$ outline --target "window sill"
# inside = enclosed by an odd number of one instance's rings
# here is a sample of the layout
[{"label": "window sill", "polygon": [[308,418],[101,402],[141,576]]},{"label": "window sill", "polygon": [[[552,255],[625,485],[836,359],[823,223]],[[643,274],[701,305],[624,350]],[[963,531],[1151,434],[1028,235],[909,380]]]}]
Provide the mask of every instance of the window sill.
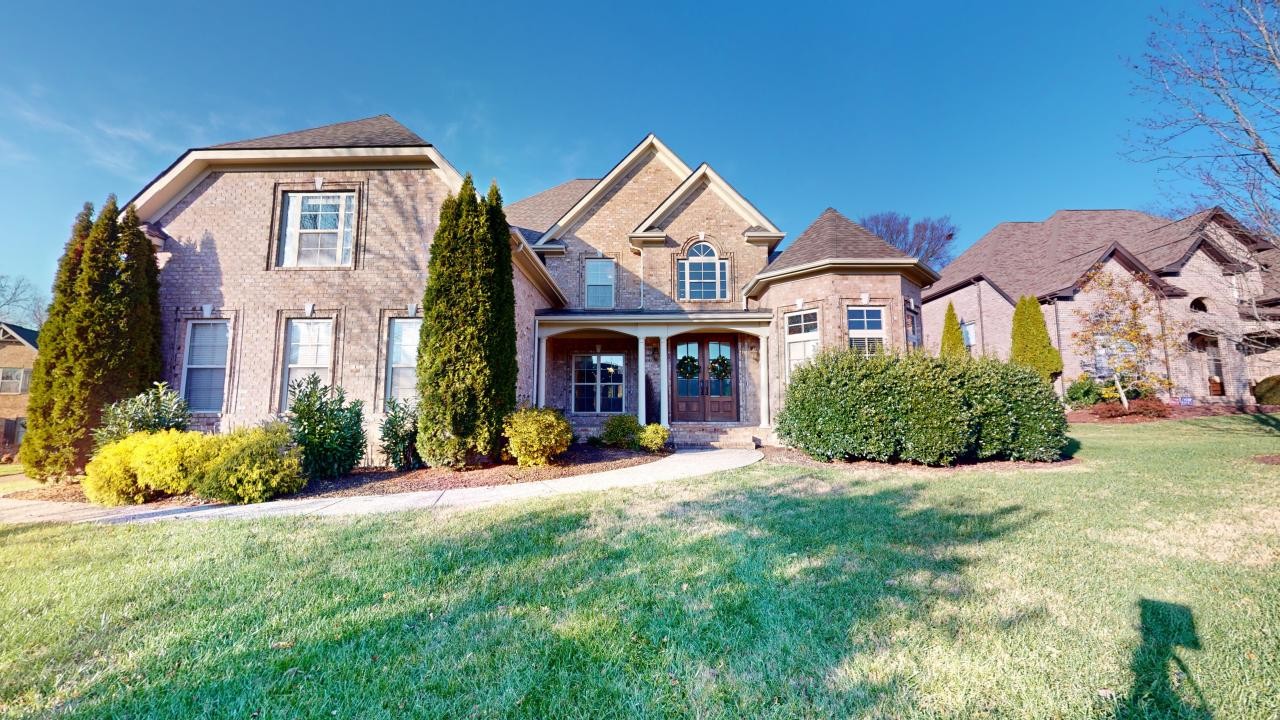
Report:
[{"label": "window sill", "polygon": [[343,265],[339,266],[273,266],[270,271],[291,272],[324,271],[351,271],[356,269],[354,265]]}]

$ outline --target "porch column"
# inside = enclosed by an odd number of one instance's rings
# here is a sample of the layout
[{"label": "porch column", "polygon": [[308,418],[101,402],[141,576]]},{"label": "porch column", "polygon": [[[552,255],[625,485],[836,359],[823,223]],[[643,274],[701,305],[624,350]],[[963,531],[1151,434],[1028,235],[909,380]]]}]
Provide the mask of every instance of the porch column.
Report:
[{"label": "porch column", "polygon": [[547,378],[546,366],[547,348],[547,338],[539,336],[537,339],[537,359],[535,381],[537,388],[537,405],[540,407],[545,407],[546,384]]},{"label": "porch column", "polygon": [[668,340],[668,335],[664,333],[659,336],[660,378],[660,423],[664,426],[670,427],[669,416],[669,403]]},{"label": "porch column", "polygon": [[770,386],[769,363],[769,335],[758,335],[759,345],[759,366],[760,384],[759,389],[760,427],[771,427],[770,410]]},{"label": "porch column", "polygon": [[646,376],[645,337],[643,333],[637,336],[638,359],[637,360],[637,383],[638,387],[636,408],[638,421],[643,425],[647,423],[646,412]]}]

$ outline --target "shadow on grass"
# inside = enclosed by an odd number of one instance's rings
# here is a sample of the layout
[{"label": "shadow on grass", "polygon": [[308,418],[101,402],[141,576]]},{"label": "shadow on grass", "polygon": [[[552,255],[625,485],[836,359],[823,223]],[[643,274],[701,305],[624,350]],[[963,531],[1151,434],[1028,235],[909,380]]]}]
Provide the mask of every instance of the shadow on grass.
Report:
[{"label": "shadow on grass", "polygon": [[1177,647],[1200,651],[1201,645],[1191,609],[1184,605],[1143,598],[1139,601],[1141,644],[1134,652],[1131,667],[1134,678],[1129,694],[1117,706],[1115,716],[1118,720],[1137,720],[1149,718],[1165,718],[1195,720],[1208,720],[1212,716],[1204,697],[1185,663],[1176,652]]},{"label": "shadow on grass", "polygon": [[[906,624],[923,633],[949,633],[945,607],[976,592],[963,579],[975,546],[1014,532],[1035,518],[1014,505],[987,511],[962,498],[937,507],[919,500],[920,484],[868,493],[798,470],[772,483],[723,489],[677,503],[602,504],[587,511],[564,508],[461,516],[446,525],[430,514],[344,524],[307,523],[214,525],[189,537],[230,548],[176,576],[156,575],[119,585],[111,597],[131,619],[81,645],[24,649],[24,665],[39,675],[0,682],[0,706],[16,697],[27,679],[45,698],[61,690],[60,712],[69,717],[313,717],[460,717],[841,716],[908,709],[911,668],[898,660],[926,651],[897,632]],[[93,678],[77,686],[63,677]]]}]

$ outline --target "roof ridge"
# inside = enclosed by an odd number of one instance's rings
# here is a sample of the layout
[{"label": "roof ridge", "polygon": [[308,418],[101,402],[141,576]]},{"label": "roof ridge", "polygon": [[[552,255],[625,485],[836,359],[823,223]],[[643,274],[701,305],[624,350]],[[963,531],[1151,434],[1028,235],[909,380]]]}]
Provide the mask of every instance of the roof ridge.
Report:
[{"label": "roof ridge", "polygon": [[260,149],[261,144],[268,144],[272,141],[293,136],[299,136],[307,134],[322,134],[335,129],[383,120],[389,121],[399,130],[403,131],[406,140],[412,139],[411,143],[400,142],[396,145],[409,146],[414,145],[431,146],[427,141],[386,112],[376,115],[331,123],[261,136],[230,141],[196,149],[202,150],[223,149]]}]

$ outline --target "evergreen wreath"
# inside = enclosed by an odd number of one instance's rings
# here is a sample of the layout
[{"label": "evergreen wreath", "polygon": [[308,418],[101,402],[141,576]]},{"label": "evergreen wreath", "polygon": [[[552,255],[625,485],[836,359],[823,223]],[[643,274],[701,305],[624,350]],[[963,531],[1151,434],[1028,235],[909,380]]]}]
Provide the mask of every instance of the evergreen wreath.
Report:
[{"label": "evergreen wreath", "polygon": [[717,357],[710,361],[708,367],[708,371],[711,378],[718,380],[727,380],[731,378],[732,370],[730,359],[726,357]]},{"label": "evergreen wreath", "polygon": [[677,362],[676,368],[677,376],[681,379],[695,379],[699,377],[700,373],[700,367],[697,358],[690,355],[684,355]]}]

